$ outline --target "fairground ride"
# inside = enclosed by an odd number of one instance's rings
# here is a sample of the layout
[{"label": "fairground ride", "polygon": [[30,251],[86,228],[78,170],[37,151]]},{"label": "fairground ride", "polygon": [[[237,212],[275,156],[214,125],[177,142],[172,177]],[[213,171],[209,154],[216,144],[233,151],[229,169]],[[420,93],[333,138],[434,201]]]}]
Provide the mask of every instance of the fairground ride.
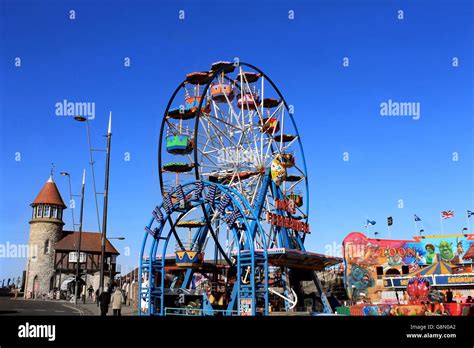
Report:
[{"label": "fairground ride", "polygon": [[209,71],[190,73],[176,89],[168,102],[161,125],[158,151],[159,179],[163,201],[154,208],[151,219],[147,226],[140,256],[139,315],[268,315],[273,313],[294,312],[302,307],[303,290],[300,282],[309,280],[315,283],[324,313],[333,313],[316,275],[317,271],[340,262],[338,258],[329,257],[305,251],[304,240],[310,232],[308,221],[309,206],[308,177],[303,149],[292,111],[276,86],[265,73],[256,67],[245,63],[216,62]]}]

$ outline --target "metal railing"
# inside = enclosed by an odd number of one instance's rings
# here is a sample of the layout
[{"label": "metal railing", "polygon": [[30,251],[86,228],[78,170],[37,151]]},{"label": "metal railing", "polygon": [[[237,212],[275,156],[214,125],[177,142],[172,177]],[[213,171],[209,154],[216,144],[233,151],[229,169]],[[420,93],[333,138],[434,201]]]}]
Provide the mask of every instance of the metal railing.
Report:
[{"label": "metal railing", "polygon": [[212,316],[210,315],[217,316],[238,316],[240,312],[236,311],[218,310],[212,310],[212,315],[211,313],[207,314],[205,310],[198,308],[175,308],[169,307],[165,309],[165,316]]}]

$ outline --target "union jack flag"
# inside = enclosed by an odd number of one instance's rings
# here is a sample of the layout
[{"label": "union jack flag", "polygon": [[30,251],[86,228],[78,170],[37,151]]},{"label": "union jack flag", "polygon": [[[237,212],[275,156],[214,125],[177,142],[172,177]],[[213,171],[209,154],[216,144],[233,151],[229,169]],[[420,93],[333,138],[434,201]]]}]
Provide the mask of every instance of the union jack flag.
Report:
[{"label": "union jack flag", "polygon": [[450,210],[446,211],[443,211],[441,212],[443,220],[444,219],[448,219],[454,217],[455,214],[454,211]]}]

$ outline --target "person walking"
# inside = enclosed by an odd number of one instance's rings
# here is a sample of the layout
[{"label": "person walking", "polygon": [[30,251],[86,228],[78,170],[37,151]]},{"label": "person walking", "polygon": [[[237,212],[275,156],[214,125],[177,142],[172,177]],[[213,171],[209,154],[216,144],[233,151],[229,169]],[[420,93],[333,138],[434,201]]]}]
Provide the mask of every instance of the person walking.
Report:
[{"label": "person walking", "polygon": [[99,295],[99,299],[98,300],[100,304],[101,317],[102,316],[106,316],[108,311],[108,309],[110,302],[110,298],[111,300],[110,294],[108,291],[104,291]]},{"label": "person walking", "polygon": [[91,301],[93,298],[93,293],[94,291],[92,285],[90,285],[88,289],[88,297]]},{"label": "person walking", "polygon": [[116,316],[121,316],[121,312],[123,297],[121,288],[117,286],[115,291],[112,296],[112,303],[113,315]]},{"label": "person walking", "polygon": [[99,287],[95,292],[95,301],[97,305],[98,308],[100,304],[99,299]]}]

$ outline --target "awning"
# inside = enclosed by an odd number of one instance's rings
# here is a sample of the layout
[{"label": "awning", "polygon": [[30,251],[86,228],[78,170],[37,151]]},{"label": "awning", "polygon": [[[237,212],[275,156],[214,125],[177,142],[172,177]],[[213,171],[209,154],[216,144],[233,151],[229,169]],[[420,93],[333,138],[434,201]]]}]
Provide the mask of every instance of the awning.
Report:
[{"label": "awning", "polygon": [[443,275],[452,274],[452,269],[453,265],[443,260],[442,259],[441,261],[434,263],[429,266],[422,268],[407,275],[407,277],[421,275],[419,276],[428,275]]}]

